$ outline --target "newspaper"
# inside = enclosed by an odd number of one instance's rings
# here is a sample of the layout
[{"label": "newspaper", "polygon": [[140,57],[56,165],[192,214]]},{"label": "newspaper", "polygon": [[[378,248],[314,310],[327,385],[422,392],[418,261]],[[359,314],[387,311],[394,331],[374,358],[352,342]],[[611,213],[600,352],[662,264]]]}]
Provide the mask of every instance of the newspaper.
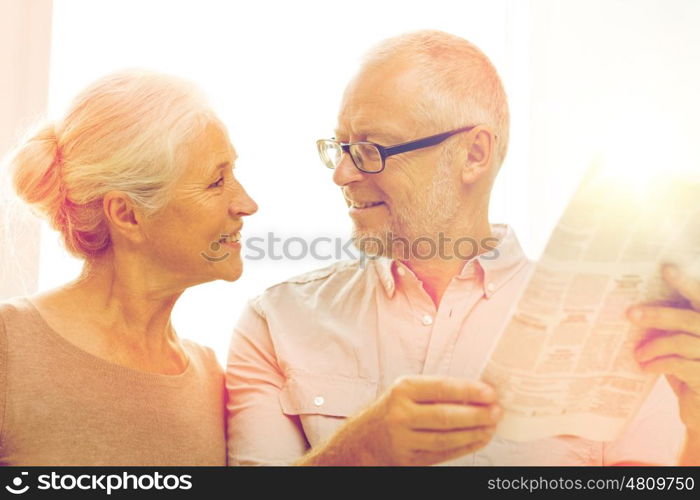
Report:
[{"label": "newspaper", "polygon": [[520,298],[515,304],[482,373],[482,379],[497,388],[505,414],[496,432],[503,438],[520,441],[565,434],[601,441],[615,440],[635,416],[658,376],[642,373],[634,358],[634,349],[647,332],[633,326],[625,317],[629,306],[642,303],[660,303],[681,307],[689,307],[686,301],[667,286],[660,275],[662,263],[672,262],[696,274],[700,252],[700,182],[697,177],[662,175],[645,184],[626,181],[605,174],[601,167],[592,167],[560,219]]}]

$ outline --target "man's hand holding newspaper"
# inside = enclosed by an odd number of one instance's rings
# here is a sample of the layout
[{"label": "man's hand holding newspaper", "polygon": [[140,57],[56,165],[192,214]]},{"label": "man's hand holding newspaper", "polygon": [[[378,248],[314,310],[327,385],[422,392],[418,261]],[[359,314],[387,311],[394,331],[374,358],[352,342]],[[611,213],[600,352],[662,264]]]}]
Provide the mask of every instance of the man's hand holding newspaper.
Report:
[{"label": "man's hand holding newspaper", "polygon": [[673,265],[666,265],[662,273],[667,283],[681,294],[691,304],[689,309],[652,306],[639,306],[631,308],[628,312],[629,319],[637,326],[648,329],[648,335],[636,349],[635,355],[643,371],[648,373],[665,374],[679,401],[680,416],[686,427],[687,435],[684,457],[688,463],[699,463],[697,453],[700,448],[700,281],[693,279]]}]

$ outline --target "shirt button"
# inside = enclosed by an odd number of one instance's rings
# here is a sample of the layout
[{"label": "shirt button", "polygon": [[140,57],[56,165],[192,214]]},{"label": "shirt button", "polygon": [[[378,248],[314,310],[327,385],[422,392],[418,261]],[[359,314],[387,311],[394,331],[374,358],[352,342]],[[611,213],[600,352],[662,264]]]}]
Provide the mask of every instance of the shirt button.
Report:
[{"label": "shirt button", "polygon": [[424,315],[421,320],[423,325],[425,326],[429,326],[433,324],[433,320],[432,316],[428,315]]},{"label": "shirt button", "polygon": [[490,292],[494,292],[496,287],[494,283],[493,282],[489,282],[487,285],[487,290]]},{"label": "shirt button", "polygon": [[322,406],[324,404],[325,400],[323,396],[316,396],[313,401],[314,405],[318,407]]}]

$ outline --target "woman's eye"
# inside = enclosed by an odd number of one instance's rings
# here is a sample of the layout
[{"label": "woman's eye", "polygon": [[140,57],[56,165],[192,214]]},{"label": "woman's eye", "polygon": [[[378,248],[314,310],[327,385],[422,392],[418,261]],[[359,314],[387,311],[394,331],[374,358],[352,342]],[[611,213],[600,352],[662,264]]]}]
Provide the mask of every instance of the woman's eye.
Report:
[{"label": "woman's eye", "polygon": [[222,187],[224,183],[224,178],[222,177],[220,177],[216,182],[208,186],[210,188]]}]

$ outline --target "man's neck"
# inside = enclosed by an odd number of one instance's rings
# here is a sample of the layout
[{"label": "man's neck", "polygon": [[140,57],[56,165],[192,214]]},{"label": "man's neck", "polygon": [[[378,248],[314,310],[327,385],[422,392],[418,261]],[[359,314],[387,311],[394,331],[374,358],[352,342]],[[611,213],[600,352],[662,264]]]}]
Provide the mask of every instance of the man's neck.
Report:
[{"label": "man's neck", "polygon": [[[491,228],[487,221],[477,228],[454,237],[450,236],[450,244],[445,245],[446,249],[443,253],[432,258],[423,259],[412,255],[408,260],[401,260],[416,276],[422,283],[423,288],[430,296],[437,309],[445,292],[453,278],[460,274],[467,261],[490,249],[483,244],[486,239],[492,237]],[[472,253],[464,247],[455,251],[452,245],[461,238],[463,242],[468,237],[474,248]]]}]

